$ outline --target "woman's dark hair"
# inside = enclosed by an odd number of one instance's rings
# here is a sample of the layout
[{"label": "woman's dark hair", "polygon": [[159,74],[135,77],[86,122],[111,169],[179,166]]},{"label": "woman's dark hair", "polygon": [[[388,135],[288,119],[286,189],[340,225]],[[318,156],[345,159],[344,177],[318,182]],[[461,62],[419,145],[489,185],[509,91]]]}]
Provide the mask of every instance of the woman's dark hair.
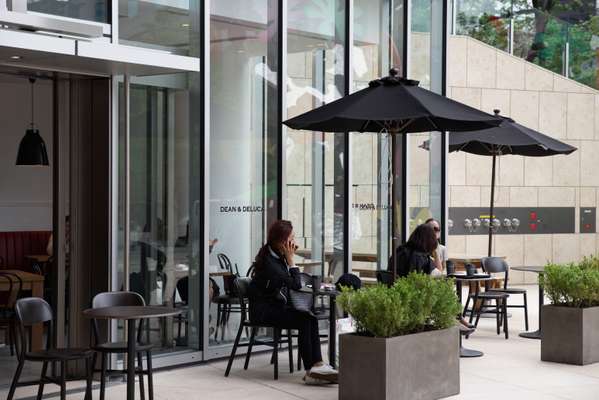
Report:
[{"label": "woman's dark hair", "polygon": [[407,245],[416,251],[420,251],[425,253],[430,254],[437,248],[438,244],[435,232],[433,228],[427,223],[417,226],[416,228],[410,236]]},{"label": "woman's dark hair", "polygon": [[424,224],[428,224],[432,222],[435,222],[440,223],[434,218],[428,218],[424,223]]},{"label": "woman's dark hair", "polygon": [[278,245],[287,240],[293,231],[293,227],[291,222],[287,220],[275,220],[269,228],[267,236],[267,241],[260,249],[255,258],[253,266],[253,273],[261,268],[265,259],[269,253],[269,246],[274,249],[279,247]]}]

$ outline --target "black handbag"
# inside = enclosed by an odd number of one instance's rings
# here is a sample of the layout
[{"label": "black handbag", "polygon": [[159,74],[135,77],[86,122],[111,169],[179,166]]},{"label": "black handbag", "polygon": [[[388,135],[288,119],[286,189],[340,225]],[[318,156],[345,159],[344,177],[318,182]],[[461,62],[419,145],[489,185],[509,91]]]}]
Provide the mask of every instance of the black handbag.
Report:
[{"label": "black handbag", "polygon": [[313,293],[305,291],[301,291],[297,290],[289,289],[288,293],[289,295],[289,300],[288,304],[292,306],[296,310],[301,312],[312,313],[314,302],[314,298]]}]

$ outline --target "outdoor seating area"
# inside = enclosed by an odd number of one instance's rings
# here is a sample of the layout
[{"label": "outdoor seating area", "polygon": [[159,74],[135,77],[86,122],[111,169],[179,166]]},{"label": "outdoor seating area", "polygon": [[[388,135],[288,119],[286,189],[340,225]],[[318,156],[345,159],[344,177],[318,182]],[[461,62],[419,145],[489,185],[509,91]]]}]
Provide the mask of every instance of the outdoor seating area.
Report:
[{"label": "outdoor seating area", "polygon": [[0,251],[0,400],[229,400],[442,400],[599,400],[599,1],[473,0],[0,0]]},{"label": "outdoor seating area", "polygon": [[[582,367],[555,363],[543,363],[539,361],[540,341],[522,338],[515,334],[507,341],[501,336],[495,335],[495,321],[490,318],[482,318],[476,334],[465,341],[468,346],[482,350],[485,356],[476,358],[462,358],[460,364],[460,395],[447,398],[469,400],[484,398],[491,400],[510,398],[516,399],[555,400],[594,400],[599,389],[599,368],[597,364]],[[280,399],[331,400],[339,399],[337,385],[319,386],[307,386],[300,383],[297,371],[290,374],[286,349],[280,349],[280,366],[281,372],[278,380],[272,380],[271,352],[260,352],[252,356],[250,368],[246,371],[242,368],[244,356],[237,357],[237,368],[232,369],[229,377],[224,377],[227,360],[214,361],[201,365],[154,372],[154,399],[202,399],[210,392],[210,399],[222,400],[241,396],[249,400],[276,400]],[[118,380],[109,382],[106,387],[106,399],[126,399],[126,385]],[[85,384],[82,380],[66,383],[68,399],[83,399],[85,394]],[[523,326],[524,316],[522,310],[516,309],[510,319],[511,325],[517,327]],[[23,387],[18,398],[34,398],[38,392],[36,387]],[[58,387],[50,385],[45,388],[46,397],[58,396]],[[536,284],[524,287],[533,299],[538,295]],[[93,381],[93,399],[99,398],[100,386],[99,381]],[[537,307],[532,305],[530,311],[531,322],[537,320]],[[6,398],[9,389],[1,389],[0,397]],[[516,327],[514,333],[521,332]],[[322,347],[326,352],[326,343]]]}]

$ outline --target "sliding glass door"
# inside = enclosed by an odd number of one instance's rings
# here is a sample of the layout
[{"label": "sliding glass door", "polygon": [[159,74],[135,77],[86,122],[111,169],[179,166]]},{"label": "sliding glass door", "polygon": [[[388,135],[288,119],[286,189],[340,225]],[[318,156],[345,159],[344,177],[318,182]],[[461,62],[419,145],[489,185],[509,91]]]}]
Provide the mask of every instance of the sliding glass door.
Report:
[{"label": "sliding glass door", "polygon": [[[128,245],[124,234],[119,236],[120,264],[113,285],[114,290],[128,289],[140,294],[147,304],[171,306],[181,309],[181,316],[164,321],[152,320],[144,331],[145,340],[160,345],[160,354],[200,349],[200,278],[198,246],[193,246],[198,236],[199,200],[195,186],[200,184],[199,173],[191,168],[194,158],[199,157],[200,151],[195,145],[193,125],[190,121],[190,106],[189,73],[131,79],[127,91],[124,82],[120,87],[120,152],[119,162],[121,182],[120,223],[119,233],[129,229]],[[124,262],[124,251],[128,252],[128,261]]]}]

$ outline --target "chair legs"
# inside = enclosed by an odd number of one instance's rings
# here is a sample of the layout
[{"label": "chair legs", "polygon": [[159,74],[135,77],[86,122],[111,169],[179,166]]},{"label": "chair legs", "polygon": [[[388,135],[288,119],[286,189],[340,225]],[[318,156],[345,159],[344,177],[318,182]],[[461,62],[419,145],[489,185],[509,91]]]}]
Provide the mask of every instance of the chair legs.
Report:
[{"label": "chair legs", "polygon": [[506,341],[509,337],[508,324],[507,305],[507,299],[503,299],[502,304],[503,325],[504,332]]},{"label": "chair legs", "polygon": [[[501,332],[502,327],[504,332],[506,340],[509,338],[508,323],[507,304],[507,299],[506,298],[502,299],[495,299],[496,328],[498,336]],[[477,328],[481,315],[484,310],[486,306],[486,299],[480,299],[481,303],[476,313],[475,328]]]},{"label": "chair legs", "polygon": [[217,312],[215,329],[214,338],[215,341],[218,340],[218,333],[219,327],[221,323],[220,321],[221,319],[221,303],[217,304]]},{"label": "chair legs", "polygon": [[228,362],[227,367],[225,373],[225,377],[228,377],[230,372],[231,367],[238,347],[241,336],[243,332],[243,325],[240,325],[236,337]]},{"label": "chair legs", "polygon": [[23,368],[24,361],[19,360],[19,363],[15,372],[15,374],[13,378],[7,399],[8,400],[12,400],[14,396],[18,382],[19,379]]},{"label": "chair legs", "polygon": [[289,372],[292,374],[294,372],[293,361],[293,351],[292,340],[291,331],[289,328],[287,331],[288,356],[289,354]]},{"label": "chair legs", "polygon": [[105,385],[107,366],[107,356],[109,356],[105,353],[101,353],[101,365],[100,386],[100,400],[104,400],[105,398]]},{"label": "chair legs", "polygon": [[92,386],[93,372],[95,357],[91,358],[93,359],[86,359],[86,370],[87,374],[86,379],[86,391],[85,395],[84,400],[92,400]]},{"label": "chair legs", "polygon": [[148,375],[148,390],[149,400],[154,400],[153,383],[153,375],[152,356],[151,351],[147,351],[146,354],[147,371]]},{"label": "chair legs", "polygon": [[275,327],[273,334],[273,345],[274,367],[274,379],[278,381],[278,354],[280,339],[281,334],[281,330],[276,328]]},{"label": "chair legs", "polygon": [[60,399],[62,400],[66,400],[66,362],[61,360],[60,365]]},{"label": "chair legs", "polygon": [[139,351],[137,354],[139,373],[139,380],[140,394],[140,398],[141,400],[145,400],[145,390],[144,386],[143,369],[143,359],[142,355]]},{"label": "chair legs", "polygon": [[523,294],[524,306],[525,324],[525,330],[528,331],[529,329],[528,315],[527,298],[527,294],[525,291]]},{"label": "chair legs", "polygon": [[38,388],[37,399],[38,400],[42,400],[46,374],[47,372],[47,367],[48,363],[47,362],[43,362],[43,364],[40,379],[40,383]]},{"label": "chair legs", "polygon": [[251,328],[250,340],[249,342],[244,365],[244,369],[247,370],[249,365],[249,362],[251,354],[255,339],[255,335],[258,328],[254,327]]}]

